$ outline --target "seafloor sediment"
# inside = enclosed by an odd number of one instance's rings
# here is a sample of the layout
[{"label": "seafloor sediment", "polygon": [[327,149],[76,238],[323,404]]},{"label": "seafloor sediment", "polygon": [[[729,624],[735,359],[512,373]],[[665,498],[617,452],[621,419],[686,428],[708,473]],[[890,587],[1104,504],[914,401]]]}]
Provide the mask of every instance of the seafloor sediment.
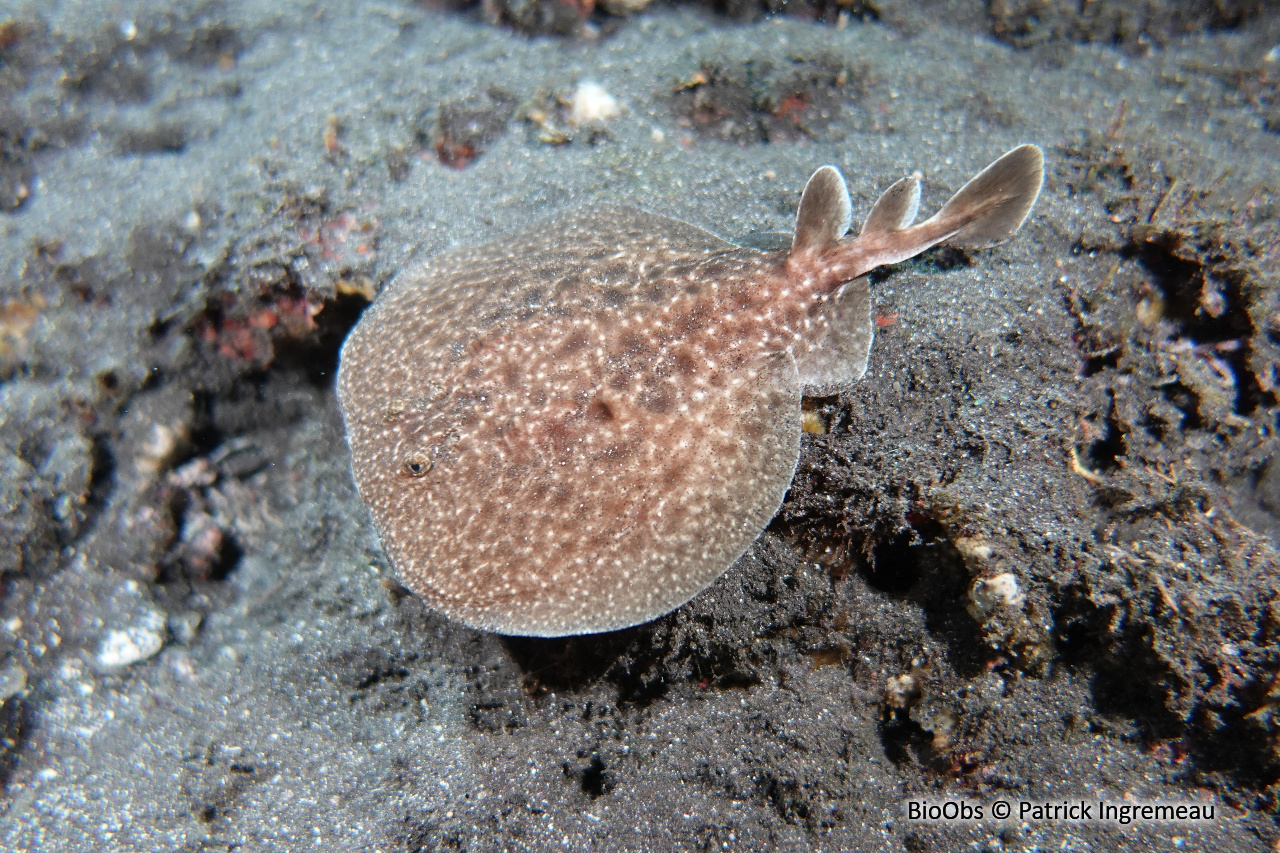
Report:
[{"label": "seafloor sediment", "polygon": [[[1280,559],[1278,180],[1280,176],[1280,20],[1274,3],[863,2],[652,6],[629,15],[541,1],[438,9],[399,0],[345,4],[19,2],[0,12],[0,714],[1,848],[12,850],[640,850],[1273,849],[1280,775]],[[352,485],[332,387],[339,343],[362,309],[403,267],[452,245],[493,239],[592,200],[622,201],[685,219],[731,239],[789,229],[803,181],[821,163],[842,168],[860,214],[893,179],[918,171],[930,211],[991,158],[1023,141],[1045,147],[1048,180],[1035,214],[1015,241],[990,251],[939,250],[874,276],[877,337],[867,378],[851,393],[809,401],[800,466],[785,505],[758,543],[702,596],[657,622],[614,634],[559,640],[502,639],[445,622],[395,583]],[[1205,800],[1219,809],[1207,824],[910,823],[903,800]],[[571,99],[583,81],[598,83],[623,109],[597,122],[575,119]]]}]

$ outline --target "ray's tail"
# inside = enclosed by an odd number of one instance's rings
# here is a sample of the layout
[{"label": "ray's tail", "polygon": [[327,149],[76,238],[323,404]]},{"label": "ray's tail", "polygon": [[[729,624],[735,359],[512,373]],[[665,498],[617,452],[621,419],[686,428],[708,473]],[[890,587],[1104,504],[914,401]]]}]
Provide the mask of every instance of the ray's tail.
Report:
[{"label": "ray's tail", "polygon": [[943,242],[974,248],[1002,243],[1018,232],[1036,202],[1043,180],[1043,153],[1035,145],[1022,145],[1004,154],[967,183],[933,216],[915,225],[920,199],[920,181],[910,176],[889,187],[874,204],[858,235],[845,237],[852,221],[852,210],[845,182],[837,169],[825,165],[812,176],[803,193],[786,269],[792,283],[823,297],[813,302],[803,327],[816,330],[792,348],[805,394],[829,394],[845,389],[864,374],[874,333],[869,282],[865,274],[878,266],[900,262]]}]

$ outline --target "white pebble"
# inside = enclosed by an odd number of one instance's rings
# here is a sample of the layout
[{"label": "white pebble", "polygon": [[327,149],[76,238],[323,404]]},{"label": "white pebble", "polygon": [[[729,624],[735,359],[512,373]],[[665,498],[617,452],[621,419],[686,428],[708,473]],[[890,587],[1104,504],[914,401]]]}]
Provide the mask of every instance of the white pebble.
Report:
[{"label": "white pebble", "polygon": [[618,101],[600,85],[589,81],[583,81],[579,85],[572,98],[569,120],[571,125],[576,126],[587,124],[600,124],[617,117],[622,112]]},{"label": "white pebble", "polygon": [[164,645],[164,635],[165,615],[153,610],[144,614],[139,624],[122,629],[112,629],[105,634],[99,647],[97,663],[104,668],[120,668],[154,657]]},{"label": "white pebble", "polygon": [[1006,572],[975,583],[970,592],[970,598],[973,605],[982,615],[988,615],[1000,606],[1017,608],[1023,604],[1025,597],[1020,591],[1016,577],[1011,573]]}]

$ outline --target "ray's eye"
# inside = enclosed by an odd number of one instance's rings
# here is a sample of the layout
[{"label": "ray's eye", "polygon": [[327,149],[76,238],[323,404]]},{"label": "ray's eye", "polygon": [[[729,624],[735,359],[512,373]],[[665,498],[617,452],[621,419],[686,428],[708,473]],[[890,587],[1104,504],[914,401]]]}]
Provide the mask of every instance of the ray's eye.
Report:
[{"label": "ray's eye", "polygon": [[429,472],[433,465],[433,461],[424,456],[415,456],[405,461],[402,467],[402,471],[405,476],[415,478],[423,476]]}]

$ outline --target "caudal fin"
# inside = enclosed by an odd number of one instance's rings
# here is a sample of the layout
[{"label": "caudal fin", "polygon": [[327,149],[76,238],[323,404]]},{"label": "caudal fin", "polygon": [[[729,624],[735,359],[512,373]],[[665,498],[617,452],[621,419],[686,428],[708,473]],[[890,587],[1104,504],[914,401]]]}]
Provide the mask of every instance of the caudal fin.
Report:
[{"label": "caudal fin", "polygon": [[1030,213],[1038,197],[1044,178],[1044,160],[1042,150],[1037,145],[1023,144],[1001,156],[963,186],[932,219],[940,223],[955,224],[956,230],[945,241],[950,244],[970,248],[980,248],[1004,242],[1017,232]]}]

